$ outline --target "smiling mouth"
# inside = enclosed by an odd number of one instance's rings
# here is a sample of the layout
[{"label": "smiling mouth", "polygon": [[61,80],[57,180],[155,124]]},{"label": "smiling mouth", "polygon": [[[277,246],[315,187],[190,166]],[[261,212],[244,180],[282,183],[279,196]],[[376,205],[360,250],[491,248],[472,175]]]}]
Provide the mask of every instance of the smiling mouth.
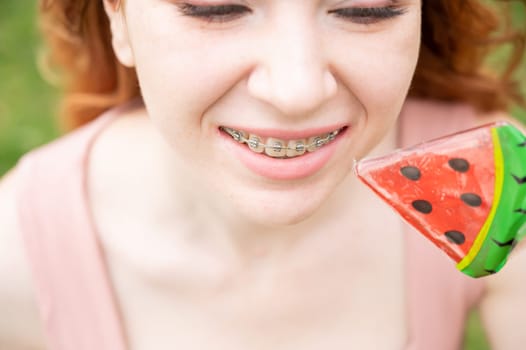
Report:
[{"label": "smiling mouth", "polygon": [[333,141],[346,127],[341,128],[328,133],[303,139],[287,140],[271,137],[265,138],[243,131],[221,126],[219,129],[232,137],[236,141],[247,146],[252,152],[263,154],[273,158],[293,158],[301,156],[305,154],[314,152]]}]

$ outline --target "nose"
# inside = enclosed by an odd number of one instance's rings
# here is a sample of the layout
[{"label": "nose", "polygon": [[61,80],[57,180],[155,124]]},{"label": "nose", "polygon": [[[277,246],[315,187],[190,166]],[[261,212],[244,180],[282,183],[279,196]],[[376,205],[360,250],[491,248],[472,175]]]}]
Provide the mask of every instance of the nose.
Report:
[{"label": "nose", "polygon": [[329,60],[325,57],[326,53],[321,48],[321,39],[311,30],[301,30],[297,27],[291,29],[290,26],[281,30],[275,29],[267,33],[259,50],[259,56],[256,60],[257,62],[248,79],[248,91],[255,97],[271,105],[287,116],[304,116],[318,109],[337,92],[337,81],[330,69]]}]

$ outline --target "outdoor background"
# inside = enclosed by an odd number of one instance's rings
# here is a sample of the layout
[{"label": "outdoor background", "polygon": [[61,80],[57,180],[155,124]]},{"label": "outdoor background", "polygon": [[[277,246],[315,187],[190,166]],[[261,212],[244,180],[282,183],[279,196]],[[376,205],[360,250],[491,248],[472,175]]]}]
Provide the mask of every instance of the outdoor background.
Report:
[{"label": "outdoor background", "polygon": [[[29,150],[49,141],[58,136],[58,131],[54,123],[56,112],[57,91],[44,82],[39,75],[36,62],[39,50],[39,41],[35,19],[35,0],[0,0],[0,177],[17,162],[20,156]],[[470,318],[466,334],[466,350],[484,350],[489,349],[476,312]],[[525,23],[526,19],[525,10],[517,4],[514,20],[518,23]],[[526,111],[516,108],[509,112],[526,122]],[[506,50],[502,50],[491,60],[498,64]],[[526,77],[526,62],[520,75]],[[523,87],[526,94],[526,82]]]}]

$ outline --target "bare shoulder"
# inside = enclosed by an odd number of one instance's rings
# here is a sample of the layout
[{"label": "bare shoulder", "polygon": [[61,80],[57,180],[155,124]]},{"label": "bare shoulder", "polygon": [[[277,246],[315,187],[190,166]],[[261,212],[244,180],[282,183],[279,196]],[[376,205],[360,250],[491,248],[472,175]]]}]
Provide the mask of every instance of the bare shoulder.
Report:
[{"label": "bare shoulder", "polygon": [[0,349],[45,349],[43,332],[36,305],[35,297],[29,268],[23,247],[21,234],[18,224],[15,199],[16,173],[12,171],[0,179],[0,305],[1,314],[0,319]]}]

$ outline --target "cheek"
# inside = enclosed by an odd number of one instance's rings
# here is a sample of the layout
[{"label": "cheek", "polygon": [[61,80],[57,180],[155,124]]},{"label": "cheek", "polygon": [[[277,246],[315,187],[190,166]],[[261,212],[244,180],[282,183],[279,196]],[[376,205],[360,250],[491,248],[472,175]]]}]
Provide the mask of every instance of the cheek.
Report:
[{"label": "cheek", "polygon": [[370,152],[385,136],[395,123],[405,101],[414,73],[419,56],[420,40],[419,32],[420,28],[420,20],[414,17],[409,25],[389,32],[373,34],[369,37],[358,35],[342,56],[348,59],[339,61],[345,86],[349,89],[356,103],[357,125],[359,137],[354,139],[353,149],[356,157],[361,158]]},{"label": "cheek", "polygon": [[346,52],[340,55],[347,58],[339,62],[342,69],[346,85],[358,101],[369,117],[380,116],[397,116],[405,100],[410,84],[412,80],[418,59],[420,43],[420,19],[415,16],[407,20],[407,25],[395,28],[391,31],[370,34],[372,36],[357,35],[349,44],[341,47],[347,47]]},{"label": "cheek", "polygon": [[[210,106],[223,96],[244,73],[243,64],[243,56],[239,54],[243,43],[239,40],[222,41],[222,45],[217,45],[218,38],[210,34],[206,37],[195,33],[173,19],[174,14],[158,13],[153,11],[137,15],[135,28],[142,28],[133,34],[132,38],[136,63],[136,67],[144,99],[149,107],[149,112],[159,118],[173,118],[174,113],[178,115],[183,122],[197,126],[203,122],[202,117]],[[168,24],[147,25],[155,19],[159,22]]]}]

